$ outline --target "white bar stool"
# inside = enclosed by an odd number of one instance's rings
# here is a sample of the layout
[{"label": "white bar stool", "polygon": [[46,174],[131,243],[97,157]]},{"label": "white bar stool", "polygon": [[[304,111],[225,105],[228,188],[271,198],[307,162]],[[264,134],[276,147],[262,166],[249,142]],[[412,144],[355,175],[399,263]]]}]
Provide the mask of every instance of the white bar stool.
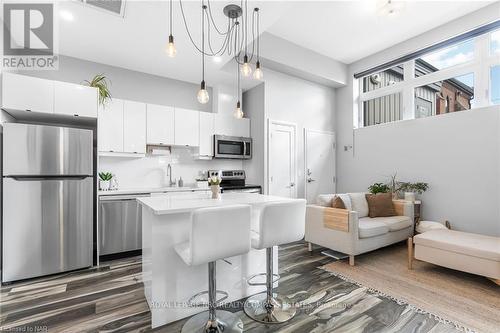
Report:
[{"label": "white bar stool", "polygon": [[[186,264],[191,266],[195,265],[208,264],[208,274],[209,284],[208,288],[209,310],[198,314],[190,318],[184,325],[181,332],[185,333],[206,332],[242,332],[243,323],[236,314],[226,311],[216,310],[218,303],[227,298],[228,293],[216,291],[216,260],[244,254],[250,251],[250,225],[251,207],[247,205],[233,205],[225,207],[204,208],[194,211],[191,218],[191,227],[190,240],[175,246],[176,251]],[[188,304],[193,304],[194,298],[208,292],[202,292],[190,298]],[[217,300],[216,292],[222,293],[224,298]]]},{"label": "white bar stool", "polygon": [[[244,304],[244,310],[247,315],[254,320],[263,323],[282,323],[287,321],[294,317],[297,310],[295,306],[288,298],[273,293],[273,283],[279,279],[279,274],[273,274],[273,246],[279,245],[301,240],[304,236],[305,230],[306,199],[299,199],[288,202],[280,203],[271,203],[263,205],[258,211],[254,211],[252,218],[252,227],[258,230],[252,230],[252,247],[255,249],[266,249],[266,273],[258,274],[249,278],[248,285],[266,285],[266,291],[249,297]],[[255,283],[250,280],[262,275],[266,275],[266,283]]]}]

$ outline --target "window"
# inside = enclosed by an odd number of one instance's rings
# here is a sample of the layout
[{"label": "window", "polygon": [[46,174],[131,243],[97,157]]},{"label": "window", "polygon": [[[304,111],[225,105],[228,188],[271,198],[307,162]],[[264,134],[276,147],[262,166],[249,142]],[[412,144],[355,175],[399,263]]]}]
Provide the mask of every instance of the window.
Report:
[{"label": "window", "polygon": [[364,109],[363,120],[364,126],[369,126],[377,124],[390,122],[397,121],[402,119],[402,98],[401,93],[397,93],[368,100],[363,102],[363,111]]},{"label": "window", "polygon": [[500,65],[498,65],[490,68],[490,79],[491,85],[490,90],[491,94],[490,95],[490,100],[491,104],[500,104]]},{"label": "window", "polygon": [[423,56],[415,60],[415,76],[418,77],[447,68],[468,62],[474,60],[474,40],[470,40],[439,50]]},{"label": "window", "polygon": [[490,38],[490,53],[491,55],[500,54],[500,29],[491,33]]},{"label": "window", "polygon": [[[492,27],[483,27],[473,34],[468,32],[464,40],[460,40],[461,36],[455,37],[456,43],[452,44],[446,41],[439,44],[445,47],[431,46],[412,55],[408,55],[390,63],[386,69],[380,64],[376,70],[368,70],[355,74],[355,78],[359,78],[359,114],[354,116],[355,127],[361,127],[402,120],[421,118],[462,111],[492,105],[500,105],[500,30],[496,24],[492,32]],[[403,61],[399,65],[396,61]]]},{"label": "window", "polygon": [[399,65],[374,74],[372,74],[363,78],[363,92],[372,91],[384,87],[392,85],[403,80],[403,66]]},{"label": "window", "polygon": [[473,83],[474,79],[473,73],[436,82],[415,88],[415,118],[419,118],[472,109],[474,93]]}]

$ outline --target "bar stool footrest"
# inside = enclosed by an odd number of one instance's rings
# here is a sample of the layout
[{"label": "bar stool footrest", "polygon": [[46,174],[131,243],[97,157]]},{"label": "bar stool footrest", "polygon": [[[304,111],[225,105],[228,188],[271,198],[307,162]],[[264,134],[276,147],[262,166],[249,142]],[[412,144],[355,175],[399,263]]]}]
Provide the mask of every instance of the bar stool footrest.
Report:
[{"label": "bar stool footrest", "polygon": [[[265,286],[266,284],[264,281],[263,283],[251,282],[252,278],[253,279],[260,276],[267,276],[267,273],[258,273],[260,274],[256,274],[249,277],[247,281],[247,284],[251,286]],[[274,284],[276,282],[281,278],[279,274],[273,274],[273,279],[272,283]]]},{"label": "bar stool footrest", "polygon": [[[206,302],[200,302],[194,303],[195,299],[203,295],[207,295],[209,291],[204,291],[198,293],[194,295],[190,298],[188,300],[188,306],[193,307],[208,307],[210,303]],[[228,298],[228,293],[224,291],[218,290],[215,292],[222,295],[222,297],[216,300],[215,305],[216,307],[220,306],[222,302]]]}]

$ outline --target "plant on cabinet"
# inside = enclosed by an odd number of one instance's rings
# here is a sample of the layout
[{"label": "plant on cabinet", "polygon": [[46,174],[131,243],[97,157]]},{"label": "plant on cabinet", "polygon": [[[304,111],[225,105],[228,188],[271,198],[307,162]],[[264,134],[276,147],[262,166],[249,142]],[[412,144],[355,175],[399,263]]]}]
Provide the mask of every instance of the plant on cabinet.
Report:
[{"label": "plant on cabinet", "polygon": [[211,188],[212,194],[212,199],[220,199],[220,184],[222,179],[220,177],[216,176],[213,176],[208,179],[208,182]]},{"label": "plant on cabinet", "polygon": [[106,103],[110,100],[111,100],[111,94],[108,85],[108,81],[105,75],[103,74],[97,74],[91,81],[85,80],[85,82],[88,86],[93,87],[98,89],[99,95],[99,104],[104,107]]}]

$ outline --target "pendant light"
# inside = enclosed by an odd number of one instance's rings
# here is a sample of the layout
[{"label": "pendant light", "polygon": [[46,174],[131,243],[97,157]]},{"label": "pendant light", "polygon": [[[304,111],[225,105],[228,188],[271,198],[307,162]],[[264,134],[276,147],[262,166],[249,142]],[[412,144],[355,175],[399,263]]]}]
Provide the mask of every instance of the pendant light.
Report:
[{"label": "pendant light", "polygon": [[[248,60],[247,49],[247,38],[248,34],[247,15],[248,10],[245,10],[244,28],[245,29],[244,36],[244,40],[245,46],[244,51],[245,49],[245,54],[243,60],[243,64],[241,67],[241,72],[244,77],[247,77],[251,75],[252,71],[252,69],[250,65]],[[245,2],[245,9],[246,9],[247,2]]]},{"label": "pendant light", "polygon": [[202,0],[202,56],[202,80],[200,85],[200,89],[197,94],[197,99],[199,103],[204,104],[208,103],[209,101],[209,95],[207,89],[206,91],[206,86],[204,78],[205,78],[205,36],[204,32],[205,22],[205,11],[207,7],[206,6]]},{"label": "pendant light", "polygon": [[168,42],[166,49],[167,55],[172,58],[174,58],[177,52],[174,42],[174,38],[172,32],[172,21],[173,23],[172,14],[172,0],[170,0],[169,6],[170,10],[170,32]]},{"label": "pendant light", "polygon": [[257,50],[257,55],[256,68],[253,75],[254,79],[261,80],[263,79],[263,72],[261,68],[260,59],[260,28],[259,24],[260,20],[259,15],[259,8],[254,8],[254,12],[257,16],[257,46],[256,44]]},{"label": "pendant light", "polygon": [[233,114],[234,117],[238,119],[239,119],[243,118],[244,114],[241,107],[240,96],[240,70],[238,67],[240,66],[237,62],[237,71],[236,69],[237,75],[237,92],[238,100],[236,106],[236,108]]}]

